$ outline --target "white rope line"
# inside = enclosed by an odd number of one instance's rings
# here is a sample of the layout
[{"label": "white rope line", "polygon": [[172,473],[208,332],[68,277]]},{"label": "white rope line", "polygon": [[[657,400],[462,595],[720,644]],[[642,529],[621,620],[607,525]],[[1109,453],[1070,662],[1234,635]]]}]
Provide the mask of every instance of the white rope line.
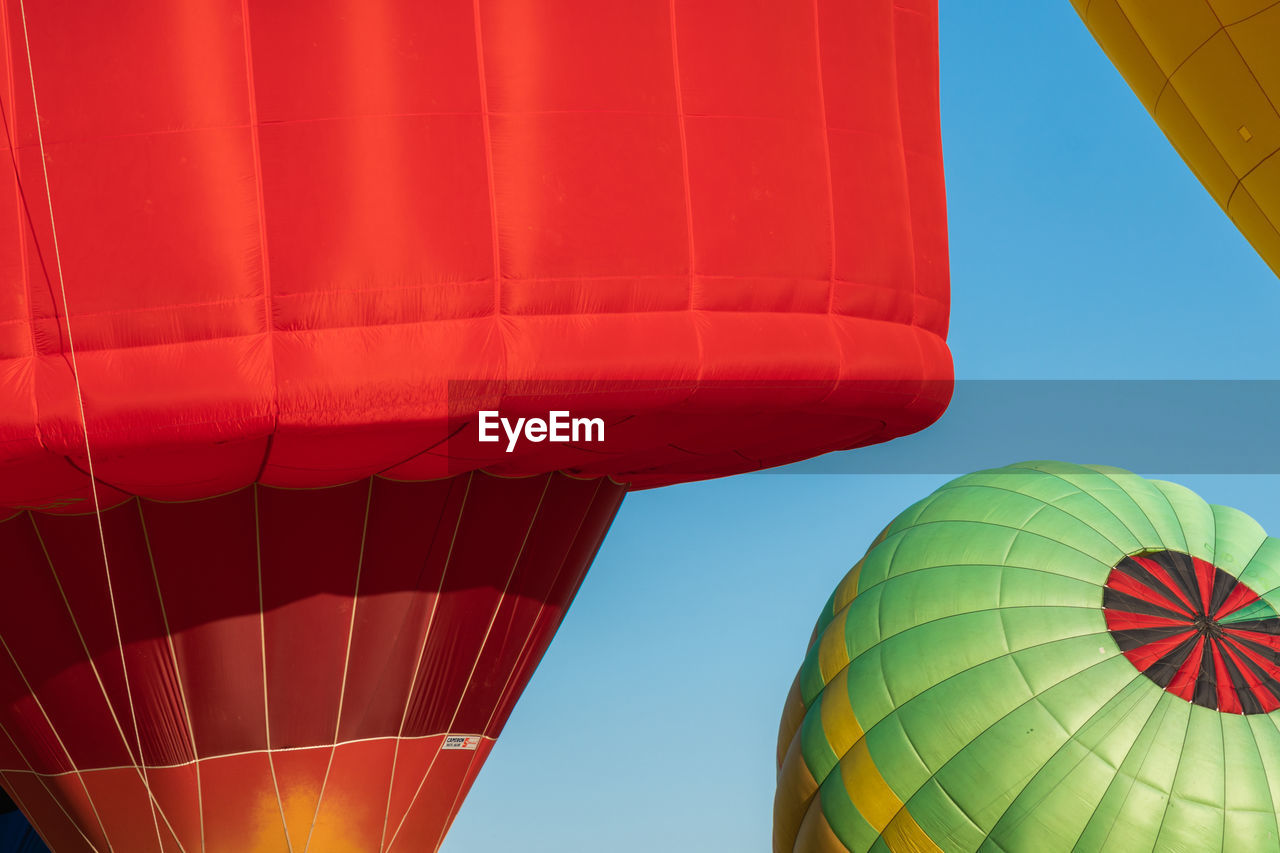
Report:
[{"label": "white rope line", "polygon": [[[307,746],[289,747],[279,747],[269,750],[261,749],[224,753],[172,764],[156,764],[150,765],[152,769],[176,769],[198,763],[207,763],[226,758],[233,758],[265,754],[269,752],[277,754],[332,748],[332,744],[316,744]],[[55,778],[75,773],[92,773],[106,771],[135,769],[133,765],[122,765],[46,773],[32,769],[26,770],[15,768],[0,768],[0,773],[32,774],[49,778]],[[399,738],[394,735],[385,735],[351,739],[339,742],[337,747],[385,741],[418,741],[447,736],[449,732],[435,732],[428,734]],[[496,740],[491,737],[485,736],[487,740]]]},{"label": "white rope line", "polygon": [[423,635],[422,643],[416,661],[399,727],[394,751],[385,811],[383,830],[378,850],[385,850],[386,834],[388,827],[391,802],[393,796],[399,749],[408,715],[412,704],[419,671],[431,633],[431,628],[438,608],[449,566],[465,511],[475,473],[474,470],[468,474],[463,497],[457,511],[457,517],[437,590]]},{"label": "white rope line", "polygon": [[[27,19],[24,0],[19,0],[19,4],[32,98],[40,157],[50,220],[52,243],[63,313],[66,320],[68,353],[76,393],[77,407],[81,422],[90,488],[99,535],[109,600],[118,644],[127,699],[137,742],[139,759],[143,752],[141,736],[134,706],[116,605],[92,454],[90,446],[84,402],[72,329],[72,321],[61,258],[50,182],[40,117]],[[144,765],[141,775],[151,808],[159,851],[165,850],[156,813],[158,809],[164,815],[152,791]],[[112,715],[119,728],[119,721],[112,708]],[[89,657],[96,676],[98,671]],[[181,850],[182,845],[174,834]],[[110,699],[106,696],[109,709]]]},{"label": "white rope line", "polygon": [[[64,771],[58,775],[75,774],[85,794],[86,799],[102,833],[103,838],[110,847],[109,837],[104,824],[85,782],[61,737],[54,726],[51,719],[39,699],[4,638],[0,635],[0,644],[13,664],[29,694],[45,721],[71,767],[72,771]],[[67,811],[61,800],[46,784],[46,789],[62,811],[96,852],[96,848],[80,828],[78,823]],[[32,773],[36,773],[33,765],[6,729],[0,726]],[[24,772],[15,770],[5,772]]]},{"label": "white rope line", "polygon": [[[501,691],[497,695],[496,701],[482,730],[485,737],[504,702],[508,692],[525,662],[530,646],[541,622],[543,615],[549,607],[549,603],[544,603],[531,623],[528,633],[514,662]],[[576,544],[582,534],[583,527],[594,509],[604,482],[603,477],[598,483],[586,510],[580,520],[572,542]],[[572,554],[571,550],[561,562],[547,588],[548,598],[553,593]],[[467,769],[462,778],[464,785],[466,779],[471,773],[480,753],[478,749],[472,756],[468,763]],[[452,814],[459,806],[462,794],[461,784],[448,813]],[[435,846],[436,850],[443,842],[449,826],[443,825]],[[496,743],[496,735],[492,738]]]},{"label": "white rope line", "polygon": [[272,756],[271,741],[266,645],[265,634],[265,615],[262,573],[263,565],[262,560],[260,510],[257,483],[253,487],[255,525],[255,540],[261,649],[265,736],[267,746],[266,753],[286,841],[289,851],[294,853]]},{"label": "white rope line", "polygon": [[[81,646],[109,713],[128,756],[146,791],[161,852],[164,848],[156,812],[176,838],[176,834],[159,805],[150,786],[139,741],[139,754],[135,755],[106,687],[74,612],[46,544],[33,515],[29,515],[33,532],[44,556]],[[127,672],[122,674],[127,686]],[[136,716],[133,723],[137,731]],[[121,646],[123,666],[123,650]]]},{"label": "white rope line", "polygon": [[[505,597],[522,559],[530,536],[536,525],[552,481],[552,476],[548,476],[534,512],[513,561],[502,590],[496,601],[494,608],[463,688],[459,695],[456,706],[447,729],[452,731],[471,685],[495,623],[502,608]],[[435,751],[396,829],[387,845],[386,851],[391,850],[399,833],[412,810],[441,752],[443,740]]]},{"label": "white rope line", "polygon": [[315,810],[304,848],[304,853],[307,853],[314,832],[325,791],[337,749],[337,743],[341,730],[343,706],[348,675],[362,570],[366,549],[368,529],[372,500],[374,479],[370,476],[368,487],[358,560],[357,561],[355,582],[338,704],[337,715],[332,746],[319,794],[316,801]]},{"label": "white rope line", "polygon": [[[181,671],[163,598],[153,551],[141,500],[135,499],[138,510],[140,524],[155,587],[170,656],[172,660],[180,698],[185,719],[193,758],[198,758],[198,752],[194,736],[194,728]],[[202,853],[205,849],[204,815],[202,793],[202,785],[199,761],[194,762],[200,837],[200,848]]]}]

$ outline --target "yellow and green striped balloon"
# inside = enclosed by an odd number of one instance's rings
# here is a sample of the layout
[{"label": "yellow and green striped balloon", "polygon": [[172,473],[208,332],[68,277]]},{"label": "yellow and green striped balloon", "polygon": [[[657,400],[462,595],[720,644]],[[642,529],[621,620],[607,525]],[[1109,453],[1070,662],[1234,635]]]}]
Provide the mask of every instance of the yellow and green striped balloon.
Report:
[{"label": "yellow and green striped balloon", "polygon": [[894,519],[834,591],[820,617],[786,705],[780,731],[774,853],[829,851],[1274,851],[1280,848],[1280,545],[1243,512],[1208,504],[1181,486],[1108,468],[1035,461],[967,475],[944,486]]}]

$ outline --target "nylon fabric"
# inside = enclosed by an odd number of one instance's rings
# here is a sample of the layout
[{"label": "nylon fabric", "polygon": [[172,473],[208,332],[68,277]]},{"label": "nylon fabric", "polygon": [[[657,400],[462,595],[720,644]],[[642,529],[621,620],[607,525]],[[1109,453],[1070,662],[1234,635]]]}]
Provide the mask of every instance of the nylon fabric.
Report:
[{"label": "nylon fabric", "polygon": [[[1279,601],[1274,544],[1257,523],[1236,509],[1209,505],[1185,488],[1111,468],[1033,461],[960,477],[898,515],[848,575],[821,613],[785,719],[805,718],[782,725],[773,848],[780,853],[832,849],[828,837],[804,827],[828,826],[844,851],[909,851],[1270,850],[1277,845],[1278,712],[1246,697],[1271,689],[1259,673],[1277,658],[1267,627]],[[1146,671],[1146,657],[1135,657],[1127,623],[1145,599],[1117,596],[1115,583],[1152,598],[1162,577],[1169,583],[1161,600],[1184,609],[1204,648],[1241,633],[1253,658],[1228,652],[1194,654],[1170,681]]]},{"label": "nylon fabric", "polygon": [[[286,487],[325,487],[378,474],[419,481],[481,469],[508,476],[567,470],[584,477],[610,476],[639,488],[736,473],[890,439],[931,424],[951,396],[945,204],[937,105],[936,3],[767,1],[743,11],[723,0],[648,0],[605,8],[586,0],[441,0],[379,4],[144,3],[125,16],[113,4],[34,0],[6,6],[9,63],[1,86],[12,166],[6,240],[0,253],[0,506],[76,512],[88,505],[83,429],[66,355],[71,327],[101,502],[196,499],[258,483]],[[605,445],[540,444],[513,455],[478,440],[475,413],[485,408],[542,417],[553,407],[607,419]],[[35,135],[33,81],[43,134]]]},{"label": "nylon fabric", "polygon": [[[726,0],[491,0],[133,3],[28,0],[0,5],[0,109],[9,161],[0,236],[0,542],[10,597],[0,604],[0,777],[60,851],[434,850],[557,626],[625,491],[733,474],[888,440],[932,424],[952,395],[946,215],[939,121],[936,0],[763,0],[746,8]],[[565,411],[605,423],[604,441],[481,442],[478,415],[493,409],[512,419]]]},{"label": "nylon fabric", "polygon": [[1192,171],[1275,273],[1280,274],[1280,116],[1280,64],[1274,48],[1280,36],[1280,8],[1268,0],[1178,0],[1172,3],[1149,0],[1070,0],[1087,27]]},{"label": "nylon fabric", "polygon": [[[152,850],[156,844],[146,789],[154,794],[169,848],[272,851],[305,846],[323,850],[435,849],[553,634],[622,499],[622,486],[555,475],[512,480],[475,475],[418,485],[373,479],[321,490],[281,490],[258,486],[203,501],[165,504],[136,499],[103,513],[113,580],[129,592],[120,603],[126,667],[122,672],[113,629],[100,604],[105,576],[94,517],[24,513],[0,525],[0,536],[13,576],[31,581],[0,603],[0,642],[3,648],[0,774],[40,830],[58,850]],[[476,736],[472,749],[446,749],[445,735]],[[125,689],[132,689],[136,718],[128,718]],[[132,745],[135,727],[143,734],[139,756]]]}]

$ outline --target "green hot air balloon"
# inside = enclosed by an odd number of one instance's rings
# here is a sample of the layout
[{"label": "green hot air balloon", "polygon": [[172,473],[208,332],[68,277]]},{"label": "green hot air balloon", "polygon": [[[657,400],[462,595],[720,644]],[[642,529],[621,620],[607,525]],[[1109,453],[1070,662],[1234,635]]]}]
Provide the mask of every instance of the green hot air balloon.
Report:
[{"label": "green hot air balloon", "polygon": [[1037,461],[956,478],[895,518],[840,584],[823,610],[787,704],[780,732],[774,851],[816,851],[1276,851],[1280,836],[1280,544],[1240,511],[1208,504],[1186,488],[1110,468]]}]

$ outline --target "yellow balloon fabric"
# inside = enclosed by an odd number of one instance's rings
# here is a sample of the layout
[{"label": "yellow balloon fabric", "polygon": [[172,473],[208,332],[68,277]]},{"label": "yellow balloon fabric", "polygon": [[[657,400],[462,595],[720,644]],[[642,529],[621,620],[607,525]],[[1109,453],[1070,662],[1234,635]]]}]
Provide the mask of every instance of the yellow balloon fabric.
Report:
[{"label": "yellow balloon fabric", "polygon": [[1280,276],[1280,87],[1280,4],[1273,0],[1071,0],[1085,24],[1197,177],[1272,269]]}]

